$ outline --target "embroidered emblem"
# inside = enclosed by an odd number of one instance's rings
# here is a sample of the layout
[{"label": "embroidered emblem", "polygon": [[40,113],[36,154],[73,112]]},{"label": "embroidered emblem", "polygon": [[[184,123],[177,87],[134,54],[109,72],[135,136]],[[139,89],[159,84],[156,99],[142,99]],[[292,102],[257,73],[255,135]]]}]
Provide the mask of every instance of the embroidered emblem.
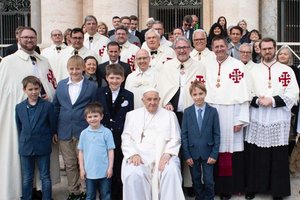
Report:
[{"label": "embroidered emblem", "polygon": [[106,46],[105,45],[100,49],[99,50],[99,56],[101,56],[102,57]]},{"label": "embroidered emblem", "polygon": [[127,62],[130,66],[132,71],[135,71],[134,60],[135,62],[135,55],[132,55],[131,57],[127,59]]},{"label": "embroidered emblem", "polygon": [[244,76],[244,73],[242,72],[238,69],[234,69],[233,72],[232,71],[229,75],[229,78],[233,80],[234,83],[239,83]]},{"label": "embroidered emblem", "polygon": [[284,87],[288,86],[291,81],[291,76],[287,73],[289,72],[282,72],[281,76],[279,78],[279,82],[281,82],[283,87]]},{"label": "embroidered emblem", "polygon": [[197,80],[203,83],[204,85],[205,83],[204,76],[200,75],[196,75],[196,80]]},{"label": "embroidered emblem", "polygon": [[50,69],[48,69],[47,77],[49,84],[50,82],[53,86],[55,90],[57,86],[56,80],[53,74],[53,71]]}]

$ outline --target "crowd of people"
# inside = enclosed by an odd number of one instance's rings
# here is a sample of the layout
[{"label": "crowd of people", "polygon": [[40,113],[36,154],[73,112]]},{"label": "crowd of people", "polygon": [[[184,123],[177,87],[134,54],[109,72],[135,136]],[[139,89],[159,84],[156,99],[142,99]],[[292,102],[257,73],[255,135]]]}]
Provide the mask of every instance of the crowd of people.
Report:
[{"label": "crowd of people", "polygon": [[300,143],[295,144],[295,138],[300,129],[299,108],[299,68],[293,64],[293,56],[289,47],[283,46],[277,51],[276,40],[262,36],[257,29],[247,30],[247,22],[241,19],[235,26],[228,26],[225,16],[220,16],[207,33],[199,27],[199,18],[195,15],[184,15],[181,27],[177,27],[169,34],[165,34],[163,22],[148,18],[146,29],[138,31],[138,18],[134,16],[112,17],[112,30],[103,22],[98,22],[95,16],[87,15],[81,27],[70,28],[63,32],[57,29],[51,31],[52,45],[39,51],[36,31],[30,27],[20,27],[16,29],[17,43],[6,48],[4,57],[0,62],[0,80],[1,97],[0,112],[3,117],[0,121],[0,163],[6,163],[0,166],[0,200],[31,199],[52,200],[52,185],[60,182],[59,151],[64,161],[69,193],[67,200],[96,199],[97,190],[102,200],[164,200],[168,199],[185,200],[185,195],[194,196],[196,200],[213,200],[217,195],[223,200],[229,200],[232,195],[244,194],[246,199],[254,199],[256,194],[263,193],[270,194],[274,200],[279,200],[291,194],[290,173],[297,173]]}]

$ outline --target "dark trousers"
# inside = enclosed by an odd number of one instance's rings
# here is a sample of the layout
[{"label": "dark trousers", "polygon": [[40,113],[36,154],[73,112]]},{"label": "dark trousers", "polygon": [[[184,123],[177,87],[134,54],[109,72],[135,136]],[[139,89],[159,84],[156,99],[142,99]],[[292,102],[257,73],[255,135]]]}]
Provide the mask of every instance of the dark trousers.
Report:
[{"label": "dark trousers", "polygon": [[32,192],[33,182],[35,167],[35,162],[37,161],[39,171],[40,175],[40,179],[42,184],[43,200],[51,200],[52,196],[52,187],[50,175],[50,154],[45,154],[47,155],[35,156],[20,156],[21,165],[22,173],[22,200],[31,200],[32,198]]},{"label": "dark trousers", "polygon": [[97,190],[98,190],[100,194],[99,199],[104,200],[111,200],[111,179],[106,178],[102,178],[100,179],[86,179],[86,189],[87,195],[86,200],[96,200],[96,194]]},{"label": "dark trousers", "polygon": [[[214,165],[208,164],[207,165],[207,160],[204,160],[200,158],[196,160],[193,160],[194,164],[190,169],[191,174],[192,178],[193,186],[196,196],[195,200],[213,200],[215,192],[214,191],[214,182],[213,175]],[[202,180],[202,174],[203,176],[203,183]]]}]

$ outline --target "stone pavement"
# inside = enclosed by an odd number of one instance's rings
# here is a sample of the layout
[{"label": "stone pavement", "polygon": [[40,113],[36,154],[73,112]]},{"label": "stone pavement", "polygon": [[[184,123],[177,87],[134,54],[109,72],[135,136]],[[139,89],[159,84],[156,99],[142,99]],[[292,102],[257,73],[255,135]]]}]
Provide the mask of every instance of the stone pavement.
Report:
[{"label": "stone pavement", "polygon": [[[67,188],[67,182],[66,178],[65,173],[66,172],[62,171],[61,179],[61,183],[60,184],[56,184],[53,188],[53,199],[56,200],[66,200],[68,195]],[[299,172],[295,175],[291,175],[291,189],[292,195],[289,197],[285,198],[285,200],[300,200],[300,196],[299,192],[300,188],[300,174]],[[272,200],[272,197],[269,195],[257,195],[255,199],[256,200]],[[234,196],[230,199],[233,200],[243,200],[245,199],[244,196]],[[187,197],[186,200],[194,200],[194,198],[191,198]],[[216,200],[217,200],[221,199],[219,197],[215,197]]]}]

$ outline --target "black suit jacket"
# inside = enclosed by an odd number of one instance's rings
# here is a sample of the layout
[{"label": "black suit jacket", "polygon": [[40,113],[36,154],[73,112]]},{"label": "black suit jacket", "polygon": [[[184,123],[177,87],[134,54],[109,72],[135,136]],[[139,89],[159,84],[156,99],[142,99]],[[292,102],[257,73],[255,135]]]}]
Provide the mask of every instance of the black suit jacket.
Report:
[{"label": "black suit jacket", "polygon": [[113,30],[109,30],[108,33],[108,37],[110,37],[115,34],[115,29],[111,29]]},{"label": "black suit jacket", "polygon": [[[193,47],[192,35],[193,36],[194,29],[190,28],[189,31],[189,37],[186,39],[189,39]],[[184,34],[184,30],[181,28],[183,32]]]},{"label": "black suit jacket", "polygon": [[145,38],[144,34],[143,34],[137,30],[135,32],[135,36],[139,38],[141,45],[142,45],[145,40]]},{"label": "black suit jacket", "polygon": [[[109,66],[109,61],[106,62],[98,65],[96,72],[97,80],[101,80],[100,81],[100,82],[98,81],[98,87],[102,87],[101,86],[102,83],[100,83],[102,79],[104,79],[107,83],[106,78],[106,73],[105,69],[108,64]],[[119,59],[118,64],[120,64],[124,69],[125,74],[124,72],[125,79],[121,85],[122,88],[124,88],[126,79],[128,75],[132,72],[129,64],[121,61]]]},{"label": "black suit jacket", "polygon": [[[5,48],[4,49],[3,57],[10,55],[14,53],[18,50],[18,46],[17,43],[15,44],[13,44]],[[36,46],[35,51],[39,54],[40,54],[40,50],[38,46]]]}]

